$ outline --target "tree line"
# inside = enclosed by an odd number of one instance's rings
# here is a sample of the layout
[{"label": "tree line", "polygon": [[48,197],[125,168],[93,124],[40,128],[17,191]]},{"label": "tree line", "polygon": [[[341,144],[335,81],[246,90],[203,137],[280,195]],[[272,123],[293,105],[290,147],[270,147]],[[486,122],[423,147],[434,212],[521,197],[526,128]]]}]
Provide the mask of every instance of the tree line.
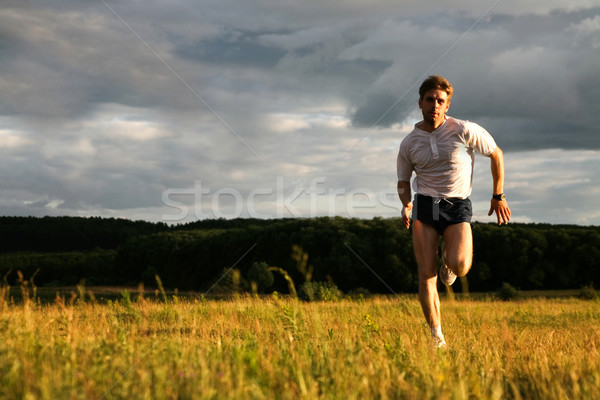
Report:
[{"label": "tree line", "polygon": [[[289,287],[285,275],[300,285],[306,280],[308,267],[313,282],[329,282],[344,292],[367,290],[372,293],[413,293],[417,291],[417,270],[412,247],[411,232],[403,228],[398,218],[351,219],[338,217],[264,220],[260,219],[206,220],[172,226],[160,223],[114,219],[66,217],[0,217],[0,274],[14,284],[19,270],[25,277],[35,275],[36,285],[71,285],[85,279],[87,284],[120,285],[155,284],[157,274],[165,287],[206,292],[231,281],[232,277],[249,283],[259,264],[274,271],[272,283],[262,290],[287,292]],[[600,284],[600,227],[587,227],[571,225],[515,224],[499,227],[493,224],[474,223],[473,230],[475,252],[473,267],[467,278],[469,289],[478,292],[495,291],[505,282],[523,290],[538,289],[576,289],[586,285]],[[305,265],[301,269],[295,251],[305,258]],[[454,290],[462,290],[458,282]]]}]

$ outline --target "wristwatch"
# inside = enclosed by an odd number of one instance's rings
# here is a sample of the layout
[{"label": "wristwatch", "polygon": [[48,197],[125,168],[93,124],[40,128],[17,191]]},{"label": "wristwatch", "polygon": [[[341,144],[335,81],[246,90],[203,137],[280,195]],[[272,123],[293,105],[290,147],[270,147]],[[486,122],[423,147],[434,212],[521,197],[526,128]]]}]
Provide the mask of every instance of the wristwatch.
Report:
[{"label": "wristwatch", "polygon": [[500,193],[502,194],[495,194],[491,197],[494,199],[500,201],[502,201],[506,199],[506,197],[504,193]]}]

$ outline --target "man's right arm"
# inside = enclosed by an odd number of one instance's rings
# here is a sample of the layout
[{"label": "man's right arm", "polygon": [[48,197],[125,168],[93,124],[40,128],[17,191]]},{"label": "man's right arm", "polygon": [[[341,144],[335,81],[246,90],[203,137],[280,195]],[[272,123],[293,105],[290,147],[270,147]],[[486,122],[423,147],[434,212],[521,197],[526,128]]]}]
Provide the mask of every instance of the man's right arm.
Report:
[{"label": "man's right arm", "polygon": [[402,181],[398,181],[397,185],[397,189],[399,197],[403,205],[402,213],[401,213],[404,224],[407,230],[410,226],[410,215],[413,205],[411,198],[411,193],[410,182]]}]

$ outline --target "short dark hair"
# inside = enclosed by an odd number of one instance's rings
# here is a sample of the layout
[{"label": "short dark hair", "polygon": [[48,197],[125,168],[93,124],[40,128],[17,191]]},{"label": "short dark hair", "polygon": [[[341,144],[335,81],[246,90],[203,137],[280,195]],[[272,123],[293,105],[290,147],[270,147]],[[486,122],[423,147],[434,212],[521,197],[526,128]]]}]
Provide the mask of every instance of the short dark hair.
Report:
[{"label": "short dark hair", "polygon": [[430,90],[441,90],[446,92],[450,100],[453,94],[453,87],[444,77],[436,75],[431,75],[423,82],[419,89],[420,100],[423,100],[425,93]]}]

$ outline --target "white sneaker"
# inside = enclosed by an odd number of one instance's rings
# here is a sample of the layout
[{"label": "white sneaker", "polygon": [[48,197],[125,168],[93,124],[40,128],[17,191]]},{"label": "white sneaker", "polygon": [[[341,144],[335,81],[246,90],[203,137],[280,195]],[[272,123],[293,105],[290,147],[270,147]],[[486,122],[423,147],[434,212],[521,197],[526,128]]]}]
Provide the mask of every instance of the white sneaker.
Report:
[{"label": "white sneaker", "polygon": [[457,277],[445,264],[442,264],[439,271],[439,276],[442,282],[443,283],[447,286],[451,286],[455,281]]},{"label": "white sneaker", "polygon": [[433,342],[433,346],[440,349],[442,348],[446,348],[447,346],[447,344],[444,337],[443,336],[439,337],[436,336],[432,337]]},{"label": "white sneaker", "polygon": [[430,329],[431,331],[432,343],[435,348],[443,348],[447,347],[445,339],[443,334],[441,330],[441,326],[436,326],[438,327],[431,327]]},{"label": "white sneaker", "polygon": [[444,241],[443,243],[442,241],[441,258],[442,264],[439,271],[439,276],[442,282],[447,286],[451,286],[455,281],[457,277],[446,265],[446,260],[444,254],[446,246]]}]

